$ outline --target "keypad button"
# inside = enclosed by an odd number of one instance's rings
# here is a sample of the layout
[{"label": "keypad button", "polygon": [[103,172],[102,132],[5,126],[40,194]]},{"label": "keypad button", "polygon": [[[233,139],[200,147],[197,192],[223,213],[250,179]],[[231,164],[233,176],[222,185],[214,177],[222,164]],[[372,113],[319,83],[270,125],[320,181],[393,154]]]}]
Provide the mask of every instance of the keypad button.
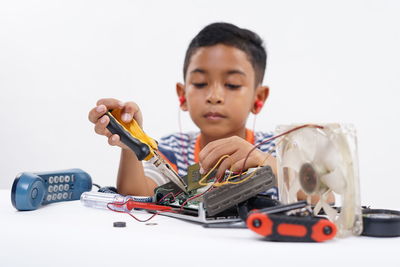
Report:
[{"label": "keypad button", "polygon": [[66,175],[64,179],[65,183],[69,183],[70,181],[70,176]]},{"label": "keypad button", "polygon": [[68,194],[69,193],[65,192],[63,194],[63,199],[67,199],[68,198]]},{"label": "keypad button", "polygon": [[51,184],[48,188],[48,192],[51,193],[53,192],[53,187]]},{"label": "keypad button", "polygon": [[64,186],[64,190],[67,191],[69,190],[69,184],[65,184]]},{"label": "keypad button", "polygon": [[46,198],[47,201],[51,201],[52,199],[52,195],[50,194],[48,194]]},{"label": "keypad button", "polygon": [[62,199],[62,193],[58,193],[57,195],[57,199],[60,200]]},{"label": "keypad button", "polygon": [[52,194],[52,199],[54,202],[57,198],[57,194]]},{"label": "keypad button", "polygon": [[54,183],[58,183],[59,181],[59,177],[58,176],[54,176]]},{"label": "keypad button", "polygon": [[50,184],[52,184],[54,180],[53,176],[50,176],[48,181],[49,181]]},{"label": "keypad button", "polygon": [[60,176],[59,178],[59,182],[62,183],[64,183],[64,176]]},{"label": "keypad button", "polygon": [[61,191],[63,191],[64,188],[62,184],[58,186],[58,190]]},{"label": "keypad button", "polygon": [[58,190],[58,185],[54,185],[53,188],[53,192],[57,192]]}]

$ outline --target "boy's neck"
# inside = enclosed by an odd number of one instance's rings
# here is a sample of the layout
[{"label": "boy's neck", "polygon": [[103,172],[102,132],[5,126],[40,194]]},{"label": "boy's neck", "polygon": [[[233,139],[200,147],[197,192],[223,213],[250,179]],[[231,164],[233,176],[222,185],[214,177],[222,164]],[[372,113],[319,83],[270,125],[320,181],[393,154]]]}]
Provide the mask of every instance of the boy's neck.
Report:
[{"label": "boy's neck", "polygon": [[202,149],[209,143],[213,141],[218,140],[223,138],[227,138],[233,136],[238,136],[244,139],[246,139],[246,128],[242,128],[236,132],[231,133],[226,135],[227,136],[213,136],[207,135],[202,132],[200,134],[200,149]]}]

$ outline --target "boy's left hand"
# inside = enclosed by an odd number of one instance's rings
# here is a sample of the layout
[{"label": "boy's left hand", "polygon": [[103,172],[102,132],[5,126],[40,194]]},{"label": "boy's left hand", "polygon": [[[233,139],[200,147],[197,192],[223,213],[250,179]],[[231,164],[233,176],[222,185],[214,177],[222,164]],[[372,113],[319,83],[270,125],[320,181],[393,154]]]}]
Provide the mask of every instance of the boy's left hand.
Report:
[{"label": "boy's left hand", "polygon": [[[244,139],[237,136],[232,136],[232,137],[220,139],[209,143],[203,148],[199,154],[199,161],[201,167],[200,171],[204,174],[211,170],[221,157],[228,154],[230,157],[224,159],[219,165],[216,177],[219,178],[225,173],[225,170],[230,169],[235,172],[241,171],[246,157],[250,151],[254,146]],[[270,165],[275,173],[275,166],[276,162],[274,157],[272,155],[263,152],[258,149],[254,149],[247,159],[246,164],[243,169],[244,170],[262,165]]]}]

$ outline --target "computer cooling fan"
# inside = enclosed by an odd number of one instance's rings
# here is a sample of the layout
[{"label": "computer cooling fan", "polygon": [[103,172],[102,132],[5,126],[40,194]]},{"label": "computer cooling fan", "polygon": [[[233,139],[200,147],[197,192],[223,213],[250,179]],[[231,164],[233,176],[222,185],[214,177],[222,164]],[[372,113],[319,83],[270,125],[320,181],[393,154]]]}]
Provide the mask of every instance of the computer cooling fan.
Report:
[{"label": "computer cooling fan", "polygon": [[[338,226],[340,236],[346,236],[351,234],[358,235],[362,232],[362,220],[359,189],[358,166],[356,136],[354,127],[350,125],[336,124],[323,124],[322,127],[308,126],[284,135],[277,143],[278,181],[280,197],[281,201],[286,204],[292,203],[305,198],[311,204],[315,205],[314,210],[315,216],[323,210],[328,218]],[[277,128],[278,133],[285,132],[300,125],[282,125]],[[332,205],[341,207],[336,210]]]}]

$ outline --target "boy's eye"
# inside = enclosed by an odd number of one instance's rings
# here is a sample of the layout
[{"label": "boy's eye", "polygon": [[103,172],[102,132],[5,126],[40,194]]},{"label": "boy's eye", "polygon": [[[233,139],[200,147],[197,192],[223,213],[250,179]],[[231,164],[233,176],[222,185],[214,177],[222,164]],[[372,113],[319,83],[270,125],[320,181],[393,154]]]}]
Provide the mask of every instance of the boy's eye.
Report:
[{"label": "boy's eye", "polygon": [[207,86],[207,83],[191,83],[197,88],[203,88]]},{"label": "boy's eye", "polygon": [[232,84],[228,83],[224,85],[226,86],[226,87],[230,89],[238,89],[242,86],[241,85],[237,84]]}]

